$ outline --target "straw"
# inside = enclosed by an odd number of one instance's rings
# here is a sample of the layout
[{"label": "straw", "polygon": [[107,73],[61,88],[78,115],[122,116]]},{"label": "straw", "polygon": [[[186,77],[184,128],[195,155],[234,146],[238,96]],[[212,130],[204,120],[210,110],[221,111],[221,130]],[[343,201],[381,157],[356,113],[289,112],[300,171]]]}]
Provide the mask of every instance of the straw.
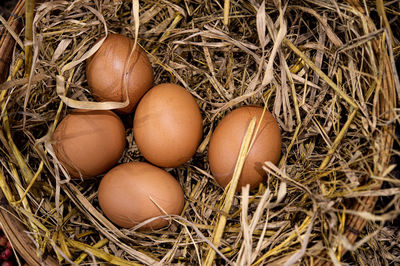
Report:
[{"label": "straw", "polygon": [[29,76],[31,71],[32,59],[32,53],[33,31],[32,27],[33,23],[35,0],[28,0],[26,1],[25,20],[25,26],[26,24],[25,33],[25,72],[27,76]]},{"label": "straw", "polygon": [[[396,100],[400,89],[394,66],[400,54],[398,40],[400,7],[396,1],[365,2],[355,0],[339,1],[223,1],[136,1],[56,1],[37,3],[32,18],[32,26],[18,27],[17,22],[27,22],[18,3],[15,16],[7,22],[0,16],[4,34],[0,42],[0,75],[6,79],[0,86],[1,125],[0,136],[0,187],[4,195],[0,218],[10,217],[25,229],[12,230],[21,232],[15,245],[31,264],[44,260],[57,264],[153,264],[264,265],[304,264],[312,265],[369,263],[373,260],[378,265],[395,264],[398,253],[396,245],[400,183],[397,178],[398,137],[394,130],[399,117]],[[128,101],[97,103],[90,92],[85,73],[85,61],[99,49],[101,42],[94,43],[109,33],[122,34],[131,38],[146,51],[154,71],[155,85],[165,82],[177,83],[190,92],[200,108],[203,121],[203,138],[193,158],[179,167],[166,169],[180,183],[185,195],[184,210],[178,215],[162,217],[170,220],[169,226],[156,230],[140,231],[138,227],[127,229],[116,226],[102,212],[97,199],[97,191],[101,175],[91,180],[72,180],[55,155],[52,135],[62,119],[75,108],[106,110],[125,106]],[[275,117],[282,133],[282,153],[278,165],[269,165],[264,170],[265,181],[255,189],[234,193],[247,150],[245,146],[257,144],[250,132],[264,130],[256,122],[249,130],[236,165],[234,179],[228,188],[222,189],[213,177],[208,160],[208,145],[215,129],[224,117],[237,107],[249,105],[261,106]],[[121,116],[126,128],[127,146],[119,163],[145,160],[135,142],[131,126],[134,113]],[[31,30],[32,41],[21,41],[22,36],[29,36]],[[29,14],[32,7],[23,0]]]},{"label": "straw", "polygon": [[[213,237],[213,243],[217,248],[220,244],[221,239],[226,224],[227,218],[224,213],[228,214],[232,204],[236,189],[242,169],[250,149],[253,134],[256,124],[257,120],[255,116],[250,122],[248,126],[247,130],[242,142],[239,154],[233,174],[232,178],[226,189],[226,194],[224,198],[223,204],[221,206],[222,216],[221,214],[214,228]],[[205,260],[204,265],[211,265],[215,258],[215,250],[210,247]]]}]

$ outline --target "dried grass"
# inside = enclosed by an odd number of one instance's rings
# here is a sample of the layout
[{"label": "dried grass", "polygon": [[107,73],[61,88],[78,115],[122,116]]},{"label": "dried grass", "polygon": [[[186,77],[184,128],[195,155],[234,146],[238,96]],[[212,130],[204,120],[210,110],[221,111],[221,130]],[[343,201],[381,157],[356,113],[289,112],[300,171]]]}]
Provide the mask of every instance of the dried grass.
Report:
[{"label": "dried grass", "polygon": [[[395,100],[400,88],[393,61],[399,54],[398,41],[389,21],[392,14],[400,14],[399,1],[377,1],[377,6],[367,0],[364,7],[357,1],[340,2],[332,1],[225,1],[224,5],[217,1],[140,1],[140,6],[134,1],[77,1],[45,2],[36,9],[33,27],[32,68],[24,71],[24,54],[17,45],[14,53],[9,81],[1,85],[2,124],[0,133],[1,155],[0,187],[37,246],[38,253],[53,256],[63,263],[89,264],[104,261],[121,265],[182,263],[187,264],[289,265],[299,262],[306,265],[329,261],[334,264],[343,262],[386,263],[399,261],[398,239],[393,236],[396,227],[383,227],[384,222],[393,221],[399,214],[399,181],[392,173],[394,167],[388,164],[389,157],[399,152],[391,148],[394,137],[394,124],[399,116]],[[98,48],[92,44],[108,31],[134,37],[147,52],[153,65],[156,83],[177,82],[193,94],[201,108],[204,121],[204,140],[191,161],[175,169],[168,169],[184,187],[186,202],[182,215],[171,217],[171,226],[152,232],[144,232],[117,228],[103,216],[97,202],[96,193],[99,179],[81,182],[73,181],[61,170],[51,148],[51,135],[60,119],[74,107],[101,108],[119,107],[121,103],[95,104],[87,88],[84,60]],[[234,194],[234,183],[224,192],[213,179],[207,163],[207,145],[212,131],[223,116],[231,109],[245,104],[260,104],[270,110],[277,119],[283,134],[282,159],[277,167],[266,162],[267,182],[254,192],[244,187],[241,194]],[[120,162],[143,160],[133,140],[132,131],[128,126],[127,133],[128,146]],[[384,208],[371,211],[377,196],[392,197]],[[371,18],[378,13],[384,17],[381,24],[374,25]],[[367,220],[367,231],[357,232]],[[122,118],[131,125],[132,114]],[[351,255],[341,258],[345,250],[352,250]],[[372,14],[365,14],[363,10],[371,8]],[[377,250],[375,254],[368,251],[368,247]],[[244,157],[239,157],[238,170]],[[1,20],[7,30],[12,30]],[[251,130],[258,129],[253,123]]]}]

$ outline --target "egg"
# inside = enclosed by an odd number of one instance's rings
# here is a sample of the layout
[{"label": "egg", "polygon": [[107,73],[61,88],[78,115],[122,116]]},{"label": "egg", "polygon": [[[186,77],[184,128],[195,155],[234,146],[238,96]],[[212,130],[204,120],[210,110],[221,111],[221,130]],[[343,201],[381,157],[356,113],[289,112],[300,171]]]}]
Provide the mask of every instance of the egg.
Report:
[{"label": "egg", "polygon": [[175,84],[164,83],[156,86],[147,92],[143,97],[137,107],[134,118],[133,127],[134,138],[139,150],[148,161],[160,167],[176,167],[188,161],[194,155],[202,137],[202,119],[200,110],[195,100],[190,93],[180,86]]},{"label": "egg", "polygon": [[53,148],[56,156],[61,163],[73,178],[91,178],[103,173],[108,170],[116,164],[122,155],[125,147],[125,129],[123,124],[119,117],[111,111],[75,110],[66,116],[57,127],[53,135]]},{"label": "egg", "polygon": [[[263,108],[255,106],[246,106],[235,109],[223,118],[215,129],[210,139],[208,157],[210,169],[215,179],[220,186],[226,187],[232,178],[242,142],[250,122],[253,117],[257,117],[256,130],[263,112]],[[241,191],[242,186],[249,184],[251,189],[257,187],[263,180],[266,174],[262,167],[265,161],[270,161],[275,164],[278,163],[281,153],[281,135],[279,126],[271,113],[266,110],[262,119],[257,135],[245,161],[236,191]]]},{"label": "egg", "polygon": [[[138,224],[151,218],[167,215],[180,215],[183,209],[184,203],[184,193],[178,181],[170,174],[164,170],[145,162],[131,162],[116,166],[112,169],[104,176],[99,185],[98,194],[99,205],[104,213],[111,221],[120,226],[126,228],[131,228]],[[140,227],[140,230],[151,229],[158,229],[167,225],[170,220],[163,218],[158,218]]]},{"label": "egg", "polygon": [[[100,102],[109,101],[122,102],[126,100],[125,91],[123,87],[124,68],[128,61],[129,56],[134,45],[134,40],[122,35],[110,33],[97,52],[88,59],[86,65],[86,71],[87,81],[93,96]],[[131,57],[129,64],[126,69],[129,74],[127,78],[127,86],[129,101],[129,106],[115,110],[120,113],[130,113],[147,90],[151,88],[153,84],[153,71],[149,60],[144,50],[138,44]]]}]

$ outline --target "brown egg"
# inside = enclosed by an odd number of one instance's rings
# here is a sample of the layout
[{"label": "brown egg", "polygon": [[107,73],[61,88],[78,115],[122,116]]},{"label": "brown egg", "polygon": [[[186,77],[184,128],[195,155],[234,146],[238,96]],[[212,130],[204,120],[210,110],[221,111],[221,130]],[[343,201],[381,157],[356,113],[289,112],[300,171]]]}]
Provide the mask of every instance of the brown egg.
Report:
[{"label": "brown egg", "polygon": [[116,164],[122,155],[125,145],[125,131],[123,123],[117,115],[111,111],[102,111],[76,110],[65,117],[60,123],[56,129],[53,136],[54,141],[53,148],[58,159],[73,178],[89,178],[94,177],[108,170]]},{"label": "brown egg", "polygon": [[[256,129],[264,108],[253,106],[248,106],[236,109],[224,117],[217,126],[210,139],[208,155],[209,163],[212,174],[218,183],[223,187],[227,186],[232,178],[242,141],[251,120],[255,115],[257,118]],[[281,136],[279,127],[276,121],[270,112],[265,111],[262,121],[255,140],[250,150],[242,171],[236,191],[241,191],[242,186],[249,184],[251,188],[257,187],[263,180],[265,176],[265,171],[261,168],[265,161],[270,161],[275,164],[279,161],[281,150]]]},{"label": "brown egg", "polygon": [[194,154],[201,140],[202,134],[202,117],[198,106],[192,95],[181,86],[174,84],[161,84],[156,86],[146,93],[138,105],[135,114],[133,128],[134,137],[137,145],[141,153],[147,160],[156,165],[162,167],[176,167],[188,161]]},{"label": "brown egg", "polygon": [[[123,88],[123,73],[125,65],[128,61],[129,56],[134,45],[134,40],[122,35],[114,34],[109,34],[107,38],[97,52],[87,60],[86,71],[87,81],[93,95],[97,100],[102,102],[107,101],[112,101],[121,102],[126,100]],[[147,90],[151,88],[153,84],[153,69],[145,52],[138,44],[131,58],[130,65],[126,69],[129,73],[127,84],[128,94],[130,102],[127,107],[116,110],[120,113],[130,113]]]},{"label": "brown egg", "polygon": [[[178,181],[171,175],[167,172],[157,167],[145,162],[132,162],[119,165],[108,172],[101,181],[98,192],[98,198],[101,209],[110,220],[121,227],[130,228],[148,219],[160,216],[169,215],[180,215],[184,205],[184,193]],[[140,228],[141,230],[148,229],[157,229],[168,225],[168,219],[159,218],[148,223]]]}]

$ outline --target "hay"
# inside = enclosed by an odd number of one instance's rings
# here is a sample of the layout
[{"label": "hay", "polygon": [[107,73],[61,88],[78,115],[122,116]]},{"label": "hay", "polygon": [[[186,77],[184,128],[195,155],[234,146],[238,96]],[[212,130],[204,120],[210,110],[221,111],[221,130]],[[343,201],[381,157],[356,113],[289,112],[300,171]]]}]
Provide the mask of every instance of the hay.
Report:
[{"label": "hay", "polygon": [[[382,226],[384,222],[393,220],[399,213],[399,181],[391,174],[394,167],[388,164],[389,157],[399,152],[391,148],[394,138],[394,124],[398,118],[395,89],[400,90],[394,59],[399,53],[398,42],[389,20],[400,11],[399,1],[370,3],[325,1],[225,1],[224,5],[217,1],[144,1],[139,4],[122,1],[57,1],[44,3],[37,7],[33,22],[31,69],[24,71],[24,54],[17,45],[13,55],[9,81],[3,84],[0,96],[2,111],[0,187],[36,244],[38,255],[52,256],[60,262],[88,264],[103,261],[120,265],[181,263],[186,264],[236,264],[245,265],[298,263],[315,264],[363,261],[368,264],[371,254],[360,247],[378,247],[382,256],[375,260],[377,264],[398,261],[398,249],[392,245],[388,248],[394,251],[391,258],[384,250],[391,229]],[[182,215],[172,217],[171,226],[152,232],[144,232],[117,228],[103,216],[98,205],[96,194],[99,179],[81,182],[70,180],[60,169],[51,149],[51,135],[56,125],[72,109],[65,106],[107,108],[111,106],[94,104],[86,83],[84,59],[96,50],[92,44],[107,32],[119,33],[138,39],[138,43],[147,51],[155,72],[155,83],[176,82],[192,93],[201,108],[204,121],[204,139],[193,159],[182,166],[168,171],[176,177],[184,189],[186,202]],[[241,194],[234,194],[235,185],[224,191],[213,180],[207,162],[207,145],[212,131],[223,116],[233,108],[249,104],[261,104],[272,112],[277,119],[283,134],[282,158],[278,166],[265,163],[268,181],[253,192],[244,187]],[[128,146],[120,162],[143,160],[133,140],[132,129],[127,127]],[[378,196],[394,196],[381,210],[371,211]],[[379,13],[384,18],[375,26],[372,18]],[[122,117],[128,126],[132,124],[132,115]],[[13,34],[21,46],[23,37]],[[135,23],[135,13],[140,15],[140,24]],[[346,250],[352,250],[351,255],[342,257]],[[367,231],[358,232],[368,222]],[[372,14],[366,14],[363,9],[371,9]]]}]

